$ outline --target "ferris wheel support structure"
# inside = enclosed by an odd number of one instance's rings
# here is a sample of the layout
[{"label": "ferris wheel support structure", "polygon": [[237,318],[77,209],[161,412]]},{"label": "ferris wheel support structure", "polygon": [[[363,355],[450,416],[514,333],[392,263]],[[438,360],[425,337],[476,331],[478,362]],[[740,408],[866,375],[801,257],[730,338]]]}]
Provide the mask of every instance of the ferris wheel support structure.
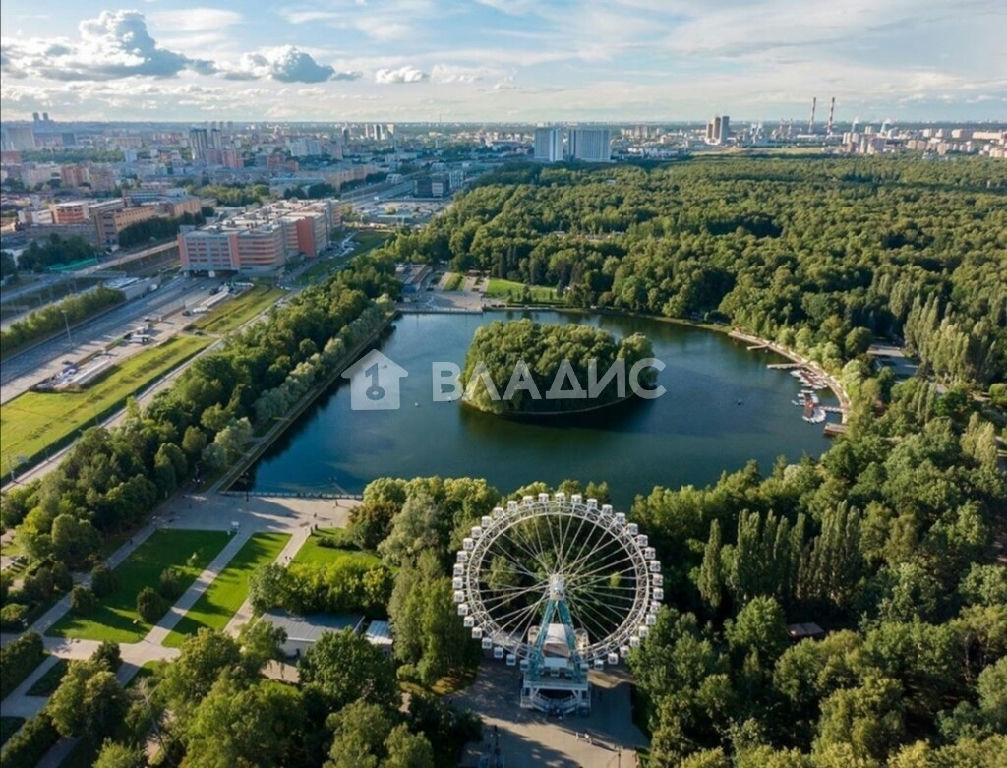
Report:
[{"label": "ferris wheel support structure", "polygon": [[664,596],[661,566],[645,535],[610,506],[578,495],[528,496],[495,509],[471,530],[456,558],[452,582],[457,611],[484,649],[511,666],[519,664],[523,674],[521,706],[549,712],[586,711],[590,706],[588,671],[619,663],[648,634]]}]

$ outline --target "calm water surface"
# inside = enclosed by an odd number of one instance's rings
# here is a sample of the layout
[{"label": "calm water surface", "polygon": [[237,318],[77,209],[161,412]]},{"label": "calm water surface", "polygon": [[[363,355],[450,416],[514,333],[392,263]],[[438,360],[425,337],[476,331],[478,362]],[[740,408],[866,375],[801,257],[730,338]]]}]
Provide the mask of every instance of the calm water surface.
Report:
[{"label": "calm water surface", "polygon": [[[828,447],[820,424],[804,423],[792,402],[801,386],[787,371],[768,370],[765,364],[782,360],[763,351],[748,352],[744,345],[720,333],[639,318],[567,315],[547,311],[462,315],[412,315],[401,318],[380,344],[381,351],[410,373],[401,382],[401,408],[396,411],[351,411],[348,382],[339,382],[303,414],[248,473],[248,487],[257,492],[361,492],[370,480],[383,476],[411,477],[432,475],[484,477],[504,493],[537,480],[555,484],[564,479],[608,481],[616,504],[626,508],[637,493],[647,493],[655,486],[705,485],[754,457],[765,472],[781,453],[793,462],[806,453],[816,457]],[[589,323],[621,337],[640,330],[652,340],[655,355],[668,365],[658,378],[668,392],[654,401],[640,401],[557,423],[525,423],[508,421],[461,406],[458,402],[432,402],[432,361],[451,361],[461,366],[476,328],[493,320],[525,317],[544,323]],[[823,391],[823,403],[835,404]]]}]

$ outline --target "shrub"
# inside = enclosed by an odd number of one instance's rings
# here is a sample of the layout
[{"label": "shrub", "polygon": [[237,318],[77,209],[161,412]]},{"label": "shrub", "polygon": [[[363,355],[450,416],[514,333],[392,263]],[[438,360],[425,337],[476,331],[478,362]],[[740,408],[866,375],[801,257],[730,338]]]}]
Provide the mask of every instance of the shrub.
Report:
[{"label": "shrub", "polygon": [[40,713],[26,722],[9,740],[0,754],[0,763],[6,768],[33,768],[59,739],[59,735],[48,713],[43,709]]},{"label": "shrub", "polygon": [[0,697],[5,697],[25,679],[45,657],[41,636],[34,632],[23,635],[10,643],[0,651]]},{"label": "shrub", "polygon": [[152,588],[146,587],[138,594],[137,601],[137,612],[141,618],[148,623],[155,624],[163,616],[167,609],[164,599]]},{"label": "shrub", "polygon": [[157,591],[165,600],[172,601],[176,601],[183,593],[185,589],[181,574],[173,567],[169,566],[160,573]]},{"label": "shrub", "polygon": [[3,630],[14,631],[23,629],[28,610],[26,605],[15,603],[11,603],[4,606],[0,611],[0,626]]},{"label": "shrub", "polygon": [[121,664],[121,653],[119,644],[111,641],[102,641],[96,650],[92,653],[91,660],[97,662],[105,662],[111,672],[115,672]]},{"label": "shrub", "polygon": [[79,584],[73,587],[71,594],[71,609],[75,614],[83,616],[91,614],[95,609],[97,605],[97,599],[91,589]]},{"label": "shrub", "polygon": [[117,575],[103,563],[99,563],[92,568],[91,575],[91,589],[95,596],[99,598],[103,597],[114,591],[117,585]]}]

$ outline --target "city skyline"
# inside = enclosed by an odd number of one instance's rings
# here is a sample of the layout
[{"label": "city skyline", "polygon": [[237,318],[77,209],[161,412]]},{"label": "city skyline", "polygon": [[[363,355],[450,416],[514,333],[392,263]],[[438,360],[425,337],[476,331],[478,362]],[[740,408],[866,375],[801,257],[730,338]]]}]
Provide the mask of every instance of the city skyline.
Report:
[{"label": "city skyline", "polygon": [[989,0],[869,3],[856,0],[836,6],[805,2],[722,3],[712,12],[695,0],[505,1],[366,0],[286,4],[251,10],[233,1],[192,8],[173,2],[148,2],[139,10],[124,10],[102,3],[51,3],[44,8],[14,0],[3,5],[2,101],[5,119],[29,118],[33,111],[48,111],[55,119],[152,120],[217,120],[564,121],[705,120],[719,111],[766,122],[806,114],[812,96],[837,99],[837,121],[1000,120],[1007,118],[1007,56],[997,42],[1007,28],[1007,11]]}]

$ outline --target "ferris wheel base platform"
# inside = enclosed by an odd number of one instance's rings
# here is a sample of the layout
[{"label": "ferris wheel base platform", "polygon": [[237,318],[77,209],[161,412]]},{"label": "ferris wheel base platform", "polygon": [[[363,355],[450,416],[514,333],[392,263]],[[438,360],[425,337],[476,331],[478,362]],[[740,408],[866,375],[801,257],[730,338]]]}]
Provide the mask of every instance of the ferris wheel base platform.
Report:
[{"label": "ferris wheel base platform", "polygon": [[533,679],[527,674],[523,678],[520,700],[520,707],[554,715],[589,714],[591,707],[590,682],[584,681],[556,679]]}]

